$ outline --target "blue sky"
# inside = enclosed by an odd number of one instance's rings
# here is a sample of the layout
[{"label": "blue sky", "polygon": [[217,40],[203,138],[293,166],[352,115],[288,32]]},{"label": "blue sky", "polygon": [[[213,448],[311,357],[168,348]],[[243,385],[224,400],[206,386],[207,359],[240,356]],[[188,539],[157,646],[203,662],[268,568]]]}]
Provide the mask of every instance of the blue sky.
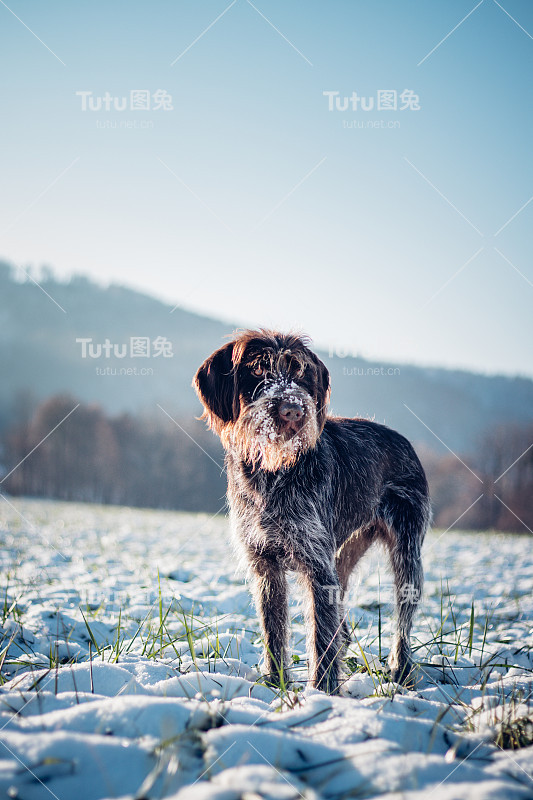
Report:
[{"label": "blue sky", "polygon": [[[81,271],[100,281],[126,283],[174,303],[240,324],[303,328],[323,347],[344,347],[371,358],[533,375],[531,354],[533,281],[530,243],[533,214],[532,119],[533,4],[524,0],[468,2],[461,0],[352,0],[348,2],[187,2],[43,3],[0,2],[1,126],[0,256],[23,267],[49,265],[62,277]],[[79,91],[123,97],[136,89],[169,92],[174,110],[82,111]],[[419,96],[420,109],[329,112],[325,90],[375,99],[379,90],[411,90]]]}]

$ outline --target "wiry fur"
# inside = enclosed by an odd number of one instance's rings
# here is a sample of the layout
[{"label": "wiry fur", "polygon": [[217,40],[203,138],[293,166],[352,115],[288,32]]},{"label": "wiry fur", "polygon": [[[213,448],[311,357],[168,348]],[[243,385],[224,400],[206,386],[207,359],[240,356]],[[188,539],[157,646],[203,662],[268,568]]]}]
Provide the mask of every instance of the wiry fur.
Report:
[{"label": "wiry fur", "polygon": [[[428,487],[422,466],[409,442],[394,430],[367,420],[326,417],[330,379],[326,368],[301,337],[263,330],[243,332],[207,359],[195,375],[194,385],[204,406],[204,417],[221,438],[226,450],[228,493],[233,530],[252,577],[254,597],[264,637],[266,671],[275,683],[289,663],[288,638],[289,629],[286,570],[295,570],[305,590],[310,679],[313,685],[329,691],[337,691],[340,656],[349,632],[341,609],[349,578],[356,564],[372,543],[382,541],[389,550],[396,590],[397,628],[389,659],[393,679],[406,680],[411,668],[410,632],[423,581],[420,552],[430,515]],[[283,403],[299,410],[299,420],[288,422]]]},{"label": "wiry fur", "polygon": [[[302,452],[314,447],[319,434],[316,419],[316,415],[313,411],[313,401],[309,394],[300,390],[294,381],[286,382],[280,380],[270,384],[258,398],[244,407],[235,424],[225,430],[222,437],[224,444],[237,450],[244,461],[272,472],[293,466]],[[307,421],[297,433],[288,434],[279,430],[274,417],[275,404],[283,400],[299,404],[304,410],[304,415]]]}]

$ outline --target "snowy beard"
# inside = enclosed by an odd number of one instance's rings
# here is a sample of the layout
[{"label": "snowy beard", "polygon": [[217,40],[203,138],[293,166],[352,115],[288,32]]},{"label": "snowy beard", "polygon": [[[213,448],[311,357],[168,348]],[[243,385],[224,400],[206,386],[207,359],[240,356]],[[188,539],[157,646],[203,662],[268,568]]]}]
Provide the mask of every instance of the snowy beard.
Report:
[{"label": "snowy beard", "polygon": [[[243,404],[243,408],[237,421],[225,435],[226,443],[235,448],[243,460],[252,464],[253,468],[259,467],[267,471],[275,471],[293,466],[303,452],[313,448],[316,444],[319,434],[315,404],[311,396],[293,382],[289,382],[280,379],[270,383],[260,398],[248,404]],[[278,409],[282,402],[297,403],[303,411],[303,416],[296,430],[286,424],[279,418]]]}]

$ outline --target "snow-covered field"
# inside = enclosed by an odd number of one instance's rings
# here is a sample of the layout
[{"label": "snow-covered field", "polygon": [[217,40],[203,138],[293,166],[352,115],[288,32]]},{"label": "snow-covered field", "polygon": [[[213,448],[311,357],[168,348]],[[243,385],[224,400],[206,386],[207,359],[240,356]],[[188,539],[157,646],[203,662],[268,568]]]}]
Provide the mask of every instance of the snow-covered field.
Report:
[{"label": "snow-covered field", "polygon": [[390,581],[384,553],[376,550],[369,554],[355,577],[349,618],[355,627],[341,698],[306,689],[305,642],[297,595],[293,607],[294,684],[280,694],[260,683],[258,626],[242,576],[236,574],[225,518],[8,498],[0,500],[1,574],[0,797],[73,799],[170,797],[227,800],[270,798],[432,798],[436,800],[533,798],[533,551],[531,537],[450,532],[430,534],[425,547],[426,589],[413,640],[420,669],[417,688],[406,691],[388,682],[382,668],[389,644],[391,605]]}]

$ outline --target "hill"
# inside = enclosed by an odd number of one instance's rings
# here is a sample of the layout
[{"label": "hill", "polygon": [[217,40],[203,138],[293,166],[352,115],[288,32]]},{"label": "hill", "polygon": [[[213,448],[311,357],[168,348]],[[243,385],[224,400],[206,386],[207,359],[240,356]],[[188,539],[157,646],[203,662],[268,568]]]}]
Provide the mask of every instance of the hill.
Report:
[{"label": "hill", "polygon": [[[155,298],[123,286],[103,287],[80,275],[62,283],[50,274],[38,278],[42,289],[28,279],[21,283],[8,263],[0,264],[0,363],[3,367],[0,388],[0,420],[6,425],[25,395],[38,401],[64,391],[87,403],[97,403],[108,413],[155,411],[157,403],[181,416],[199,414],[199,404],[190,384],[197,365],[231,333],[230,325],[181,308],[174,308]],[[463,371],[384,363],[318,351],[330,370],[332,381],[332,409],[337,414],[368,416],[396,428],[412,440],[442,450],[430,427],[451,449],[468,453],[484,432],[506,422],[528,423],[533,417],[533,381],[524,377],[490,376]],[[97,358],[90,355],[89,345],[104,346]],[[149,339],[150,357],[139,354]],[[131,352],[132,338],[137,340],[138,353]],[[164,354],[165,345],[172,348],[172,357]]]}]

